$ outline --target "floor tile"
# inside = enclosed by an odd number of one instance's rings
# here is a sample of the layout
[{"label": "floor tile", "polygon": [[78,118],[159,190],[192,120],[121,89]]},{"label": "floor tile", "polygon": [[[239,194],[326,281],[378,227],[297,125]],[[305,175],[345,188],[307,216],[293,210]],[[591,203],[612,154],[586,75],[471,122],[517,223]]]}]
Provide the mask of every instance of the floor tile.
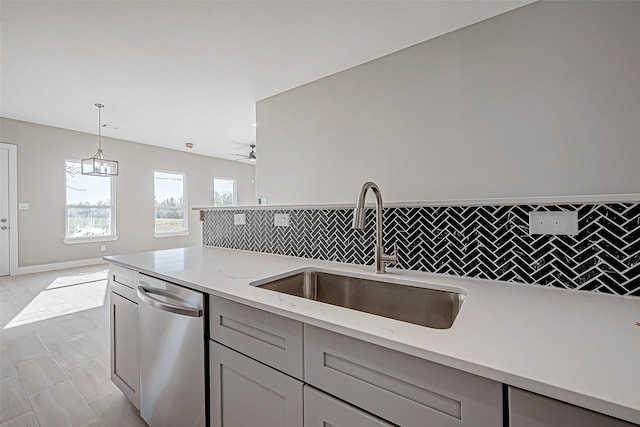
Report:
[{"label": "floor tile", "polygon": [[42,341],[37,336],[29,335],[24,337],[3,341],[1,345],[3,350],[6,350],[7,354],[11,360],[15,363],[46,355],[49,353]]},{"label": "floor tile", "polygon": [[101,360],[97,358],[88,362],[80,364],[66,370],[66,374],[86,400],[90,402],[94,401],[111,393],[118,393],[119,391],[115,385],[111,382],[110,375],[110,368]]},{"label": "floor tile", "polygon": [[65,381],[43,391],[29,398],[34,413],[38,422],[41,427],[80,427],[97,419],[96,415],[70,381]]},{"label": "floor tile", "polygon": [[4,423],[0,424],[0,427],[39,427],[34,415],[32,411],[22,415]]},{"label": "floor tile", "polygon": [[[105,352],[108,354],[109,343],[107,342],[102,346],[98,345],[95,340],[91,335],[98,332],[92,329],[67,338],[59,342],[48,344],[51,353],[56,360],[63,369],[67,369],[78,364],[87,362],[97,357],[104,358]],[[107,350],[104,349],[105,345]]]},{"label": "floor tile", "polygon": [[26,395],[30,396],[61,382],[65,381],[67,378],[62,370],[51,355],[34,358],[23,362],[16,363],[15,367],[17,371],[18,377],[24,388]]},{"label": "floor tile", "polygon": [[91,426],[93,427],[147,427],[146,423],[140,416],[138,411],[126,398],[122,393],[116,392],[104,396],[97,400],[90,403],[93,408],[99,417],[101,423],[97,423]]},{"label": "floor tile", "polygon": [[25,396],[23,388],[17,377],[13,377],[0,381],[1,398],[0,401],[0,423],[3,423],[28,412],[31,410],[29,403]]},{"label": "floor tile", "polygon": [[17,372],[14,365],[13,360],[9,356],[8,351],[4,350],[0,350],[0,380],[8,378],[17,376]]}]

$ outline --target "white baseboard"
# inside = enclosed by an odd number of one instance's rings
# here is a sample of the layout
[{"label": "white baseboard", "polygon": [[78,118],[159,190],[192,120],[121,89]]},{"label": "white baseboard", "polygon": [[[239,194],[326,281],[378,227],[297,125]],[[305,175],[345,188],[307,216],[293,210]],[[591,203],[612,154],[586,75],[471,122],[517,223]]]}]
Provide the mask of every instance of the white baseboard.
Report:
[{"label": "white baseboard", "polygon": [[14,274],[18,275],[48,271],[87,266],[101,264],[107,264],[102,258],[92,258],[94,259],[89,259],[47,264],[36,265],[32,266],[18,267],[16,272]]}]

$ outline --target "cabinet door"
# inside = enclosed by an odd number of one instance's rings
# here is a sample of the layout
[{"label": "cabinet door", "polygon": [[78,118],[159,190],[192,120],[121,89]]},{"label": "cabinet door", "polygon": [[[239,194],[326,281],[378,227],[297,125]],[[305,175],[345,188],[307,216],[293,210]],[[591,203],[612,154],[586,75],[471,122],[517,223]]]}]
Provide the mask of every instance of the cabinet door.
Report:
[{"label": "cabinet door", "polygon": [[305,385],[304,390],[304,423],[305,427],[324,427],[328,426],[339,427],[392,427],[392,425],[357,408],[317,390],[310,386]]},{"label": "cabinet door", "polygon": [[239,427],[258,426],[281,427],[303,427],[303,383],[285,374],[247,357],[211,340],[210,347],[211,403],[211,424],[216,427]]},{"label": "cabinet door", "polygon": [[601,414],[566,403],[533,393],[509,386],[509,427],[633,427],[637,425]]},{"label": "cabinet door", "polygon": [[132,403],[139,409],[140,407],[139,384],[140,379],[139,374],[138,320],[138,305],[114,292],[110,292],[111,342],[111,379]]}]

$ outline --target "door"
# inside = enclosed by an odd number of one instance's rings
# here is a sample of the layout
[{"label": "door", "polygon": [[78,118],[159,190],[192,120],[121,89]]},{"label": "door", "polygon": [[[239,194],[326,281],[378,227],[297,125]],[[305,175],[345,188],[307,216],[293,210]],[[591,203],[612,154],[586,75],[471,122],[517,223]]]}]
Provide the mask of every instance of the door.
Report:
[{"label": "door", "polygon": [[216,342],[210,341],[211,397],[211,427],[241,427],[258,426],[281,427],[303,427],[303,382],[243,355]]},{"label": "door", "polygon": [[111,376],[112,380],[139,410],[140,405],[139,388],[139,360],[138,337],[138,304],[123,297],[112,291],[110,296],[111,310]]},{"label": "door", "polygon": [[9,150],[5,148],[0,148],[0,276],[10,275],[10,241],[9,200]]}]

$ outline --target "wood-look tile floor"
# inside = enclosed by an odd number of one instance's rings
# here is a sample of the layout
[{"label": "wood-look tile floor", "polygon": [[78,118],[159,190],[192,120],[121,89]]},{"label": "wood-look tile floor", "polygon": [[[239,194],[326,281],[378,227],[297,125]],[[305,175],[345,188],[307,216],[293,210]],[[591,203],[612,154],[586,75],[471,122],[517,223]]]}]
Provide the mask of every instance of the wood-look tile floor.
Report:
[{"label": "wood-look tile floor", "polygon": [[109,357],[110,336],[109,329],[109,299],[105,265],[95,266],[0,278],[0,427],[42,426],[65,427],[98,426],[129,427],[146,426],[136,409],[110,380]]}]

